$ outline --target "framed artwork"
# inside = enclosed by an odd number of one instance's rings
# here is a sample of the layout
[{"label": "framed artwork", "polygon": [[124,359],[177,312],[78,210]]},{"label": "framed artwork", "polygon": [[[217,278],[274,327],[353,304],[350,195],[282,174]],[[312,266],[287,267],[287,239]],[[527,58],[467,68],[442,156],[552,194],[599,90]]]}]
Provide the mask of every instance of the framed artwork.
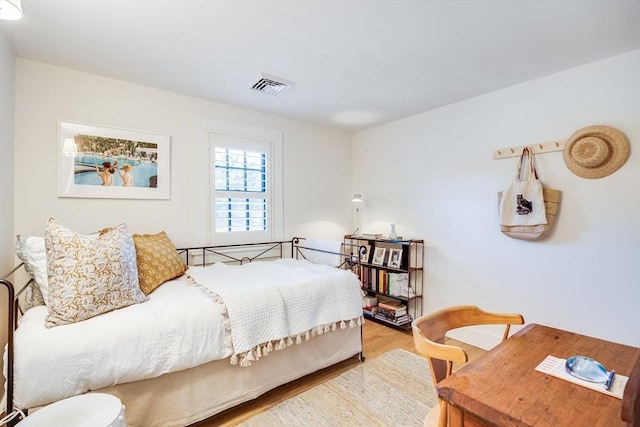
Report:
[{"label": "framed artwork", "polygon": [[58,197],[65,197],[137,199],[170,199],[170,139],[169,135],[66,122],[60,122],[58,142]]},{"label": "framed artwork", "polygon": [[369,245],[362,245],[366,248],[365,252],[360,254],[360,262],[364,263],[368,263],[371,251],[371,246]]},{"label": "framed artwork", "polygon": [[383,265],[386,251],[386,247],[375,247],[374,253],[373,255],[372,264],[379,265]]},{"label": "framed artwork", "polygon": [[394,248],[390,249],[387,265],[389,267],[396,268],[400,269],[401,261],[402,249],[392,249]]}]

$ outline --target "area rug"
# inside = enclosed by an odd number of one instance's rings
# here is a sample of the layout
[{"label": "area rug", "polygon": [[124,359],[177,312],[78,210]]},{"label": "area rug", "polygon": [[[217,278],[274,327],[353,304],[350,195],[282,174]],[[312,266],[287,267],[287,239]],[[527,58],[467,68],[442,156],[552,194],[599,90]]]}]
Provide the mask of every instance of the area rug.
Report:
[{"label": "area rug", "polygon": [[337,377],[320,384],[273,407],[251,418],[240,425],[246,427],[316,426],[321,427],[334,426],[365,427],[382,426],[423,426],[425,417],[431,407],[437,405],[437,397],[426,359],[401,349],[395,349],[362,363]]}]

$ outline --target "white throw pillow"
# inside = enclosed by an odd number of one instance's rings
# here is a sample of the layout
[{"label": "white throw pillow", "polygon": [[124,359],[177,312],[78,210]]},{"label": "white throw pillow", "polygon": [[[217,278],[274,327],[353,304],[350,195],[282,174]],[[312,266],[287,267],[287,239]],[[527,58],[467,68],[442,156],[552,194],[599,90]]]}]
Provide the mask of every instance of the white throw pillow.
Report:
[{"label": "white throw pillow", "polygon": [[[47,266],[46,251],[44,238],[35,236],[25,237],[19,234],[17,237],[15,249],[16,254],[25,265],[25,269],[29,276],[35,280],[40,291],[44,304],[46,304],[48,299],[48,289]],[[34,289],[34,294],[36,293]]]}]

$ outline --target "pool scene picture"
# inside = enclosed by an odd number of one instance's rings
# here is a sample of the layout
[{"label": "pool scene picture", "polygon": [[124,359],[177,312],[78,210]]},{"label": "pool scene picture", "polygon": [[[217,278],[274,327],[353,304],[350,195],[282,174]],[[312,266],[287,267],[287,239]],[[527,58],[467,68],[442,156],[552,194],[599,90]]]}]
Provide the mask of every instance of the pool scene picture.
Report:
[{"label": "pool scene picture", "polygon": [[61,122],[59,144],[60,153],[59,184],[59,197],[124,198],[169,199],[169,136],[160,134],[72,123]]},{"label": "pool scene picture", "polygon": [[77,147],[77,153],[74,164],[74,183],[78,185],[93,185],[133,187],[157,187],[157,178],[158,144],[88,135],[75,135],[73,140]]}]

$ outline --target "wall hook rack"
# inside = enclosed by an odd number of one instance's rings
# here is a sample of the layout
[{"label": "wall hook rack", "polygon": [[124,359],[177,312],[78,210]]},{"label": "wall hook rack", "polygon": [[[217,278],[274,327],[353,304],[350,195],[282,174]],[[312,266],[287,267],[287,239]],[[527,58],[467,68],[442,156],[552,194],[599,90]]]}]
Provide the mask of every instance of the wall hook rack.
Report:
[{"label": "wall hook rack", "polygon": [[[553,141],[541,143],[536,143],[526,146],[535,154],[541,154],[550,152],[563,151],[567,140],[556,140],[558,141]],[[494,159],[500,159],[512,157],[519,157],[522,153],[525,144],[523,146],[511,147],[494,150],[493,155]]]}]

